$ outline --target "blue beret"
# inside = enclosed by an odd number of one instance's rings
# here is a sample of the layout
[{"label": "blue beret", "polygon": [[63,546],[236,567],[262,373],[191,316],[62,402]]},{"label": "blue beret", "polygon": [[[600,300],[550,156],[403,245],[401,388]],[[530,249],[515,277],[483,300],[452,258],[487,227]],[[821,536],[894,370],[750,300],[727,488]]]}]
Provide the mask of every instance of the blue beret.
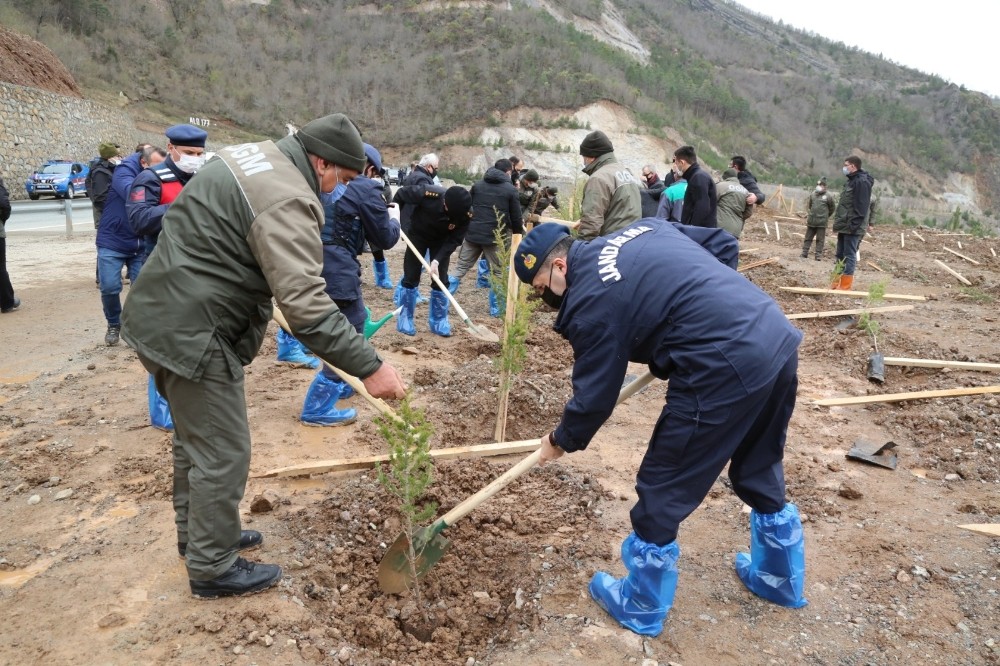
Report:
[{"label": "blue beret", "polygon": [[168,128],[165,133],[166,137],[172,144],[180,146],[204,147],[207,139],[207,132],[204,130],[189,124],[180,124]]},{"label": "blue beret", "polygon": [[522,283],[531,284],[538,271],[548,255],[561,240],[569,236],[569,229],[564,225],[553,222],[538,224],[526,235],[518,247],[514,261],[515,272]]},{"label": "blue beret", "polygon": [[380,154],[378,150],[368,143],[363,144],[366,159],[373,164],[376,170],[376,174],[381,174],[383,169]]}]

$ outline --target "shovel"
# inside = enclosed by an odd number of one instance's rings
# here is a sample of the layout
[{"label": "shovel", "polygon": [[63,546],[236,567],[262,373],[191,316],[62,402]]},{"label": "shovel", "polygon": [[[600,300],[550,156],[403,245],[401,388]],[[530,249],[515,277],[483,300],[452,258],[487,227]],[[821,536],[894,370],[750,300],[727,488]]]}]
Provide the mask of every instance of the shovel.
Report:
[{"label": "shovel", "polygon": [[432,271],[429,265],[421,253],[419,253],[405,233],[400,230],[400,235],[412,253],[416,256],[454,308],[463,321],[466,325],[468,331],[475,337],[487,342],[499,342],[499,338],[496,334],[489,330],[473,323],[454,297],[450,292],[448,286],[442,283],[436,271]]},{"label": "shovel", "polygon": [[[542,455],[540,448],[469,498],[459,504],[428,527],[417,529],[412,536],[413,549],[416,554],[415,565],[412,570],[407,558],[411,540],[406,533],[401,534],[387,551],[379,564],[378,583],[385,593],[398,594],[410,588],[415,581],[414,570],[418,580],[449,550],[450,542],[441,533],[534,466]],[[647,371],[642,375],[621,389],[616,405],[620,404],[650,383],[654,377]]]}]

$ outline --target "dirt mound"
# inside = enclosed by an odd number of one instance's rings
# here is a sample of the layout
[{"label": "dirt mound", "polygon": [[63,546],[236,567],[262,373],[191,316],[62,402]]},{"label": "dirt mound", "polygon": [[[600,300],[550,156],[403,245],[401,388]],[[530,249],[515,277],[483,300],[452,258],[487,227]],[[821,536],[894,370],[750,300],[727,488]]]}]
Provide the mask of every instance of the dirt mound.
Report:
[{"label": "dirt mound", "polygon": [[42,43],[0,25],[0,80],[22,86],[37,88],[64,95],[83,98],[80,89],[69,71],[52,51]]}]

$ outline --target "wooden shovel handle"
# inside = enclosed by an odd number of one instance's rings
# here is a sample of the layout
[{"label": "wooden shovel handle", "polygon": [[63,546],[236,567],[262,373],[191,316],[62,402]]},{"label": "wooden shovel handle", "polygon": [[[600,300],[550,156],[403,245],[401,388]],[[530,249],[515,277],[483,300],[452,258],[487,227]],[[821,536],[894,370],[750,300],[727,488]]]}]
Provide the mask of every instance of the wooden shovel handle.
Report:
[{"label": "wooden shovel handle", "polygon": [[427,262],[422,254],[420,254],[405,233],[401,230],[400,235],[410,250],[419,260],[433,280],[443,292],[464,322],[471,323],[467,314],[458,303],[449,290],[448,286],[443,284],[436,271],[432,271],[430,266]]},{"label": "wooden shovel handle", "polygon": [[[522,475],[536,464],[540,458],[541,448],[532,453],[502,475],[454,508],[433,524],[433,529],[438,532],[454,524],[515,479]],[[648,370],[621,390],[615,406],[622,403],[652,381],[653,375]]]}]

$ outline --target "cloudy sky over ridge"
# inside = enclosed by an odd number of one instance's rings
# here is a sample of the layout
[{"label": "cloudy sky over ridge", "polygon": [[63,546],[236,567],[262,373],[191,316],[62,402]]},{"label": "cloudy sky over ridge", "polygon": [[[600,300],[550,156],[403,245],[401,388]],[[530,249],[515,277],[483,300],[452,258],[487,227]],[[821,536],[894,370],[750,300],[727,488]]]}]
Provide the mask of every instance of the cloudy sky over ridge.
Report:
[{"label": "cloudy sky over ridge", "polygon": [[792,26],[877,54],[902,65],[933,74],[970,89],[1000,97],[1000,79],[989,50],[997,38],[995,23],[990,17],[992,2],[976,0],[953,0],[942,5],[926,5],[898,0],[871,0],[861,3],[815,3],[798,0],[735,0],[740,4],[758,13]]}]

